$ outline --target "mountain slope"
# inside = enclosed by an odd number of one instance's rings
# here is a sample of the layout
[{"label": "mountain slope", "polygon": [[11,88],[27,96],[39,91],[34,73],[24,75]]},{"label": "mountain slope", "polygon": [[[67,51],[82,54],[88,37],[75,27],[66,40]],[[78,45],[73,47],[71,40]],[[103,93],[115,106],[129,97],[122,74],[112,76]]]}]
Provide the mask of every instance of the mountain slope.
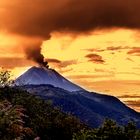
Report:
[{"label": "mountain slope", "polygon": [[54,106],[57,106],[61,108],[63,112],[69,113],[75,116],[85,123],[92,127],[96,127],[100,126],[103,122],[105,118],[109,118],[117,121],[118,124],[122,125],[126,124],[130,121],[135,121],[138,127],[140,127],[140,114],[135,111],[131,109],[121,102],[116,98],[112,96],[103,95],[95,93],[91,93],[86,91],[81,91],[71,92],[64,90],[63,89],[54,87],[50,85],[37,85],[39,86],[31,85],[26,85],[28,86],[23,86],[22,88],[35,95],[40,97],[41,99],[46,100],[50,100],[52,101]]},{"label": "mountain slope", "polygon": [[68,80],[66,79],[54,70],[53,69],[49,69],[42,67],[33,67],[31,68],[26,72],[18,78],[16,79],[15,84],[19,86],[22,85],[40,85],[45,84],[43,85],[49,84],[54,85],[52,86],[59,87],[65,89],[69,91],[74,91],[83,90],[82,88],[74,84]]},{"label": "mountain slope", "polygon": [[93,127],[97,127],[102,124],[105,118],[109,118],[115,120],[120,124],[125,124],[129,122],[130,121],[135,121],[140,128],[140,113],[138,113],[131,109],[121,102],[116,98],[112,96],[103,95],[95,93],[91,93],[83,89],[69,81],[63,77],[58,73],[54,70],[50,69],[34,67],[33,67],[30,69],[18,78],[15,82],[17,86],[21,87],[25,90],[26,90],[32,94],[34,94],[44,100],[50,100],[52,101],[54,106],[57,106],[61,108],[63,112],[70,113],[80,119],[80,120]]}]

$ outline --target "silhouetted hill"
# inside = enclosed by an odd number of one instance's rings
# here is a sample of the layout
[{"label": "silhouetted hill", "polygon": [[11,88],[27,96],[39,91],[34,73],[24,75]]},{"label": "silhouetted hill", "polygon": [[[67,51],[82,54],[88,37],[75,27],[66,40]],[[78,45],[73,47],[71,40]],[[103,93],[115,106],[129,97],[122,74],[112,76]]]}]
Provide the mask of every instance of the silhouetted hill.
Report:
[{"label": "silhouetted hill", "polygon": [[124,104],[118,99],[112,96],[104,95],[86,91],[84,90],[72,92],[59,88],[55,87],[51,85],[27,85],[22,87],[22,88],[26,90],[32,94],[38,96],[44,100],[50,100],[52,101],[54,106],[57,106],[61,108],[63,112],[68,113],[69,113],[75,116],[85,123],[92,127],[96,127],[100,126],[103,122],[105,118],[113,119],[114,120],[119,124],[123,125],[128,123],[130,121],[135,121],[140,128],[140,114],[133,110],[128,107]]}]

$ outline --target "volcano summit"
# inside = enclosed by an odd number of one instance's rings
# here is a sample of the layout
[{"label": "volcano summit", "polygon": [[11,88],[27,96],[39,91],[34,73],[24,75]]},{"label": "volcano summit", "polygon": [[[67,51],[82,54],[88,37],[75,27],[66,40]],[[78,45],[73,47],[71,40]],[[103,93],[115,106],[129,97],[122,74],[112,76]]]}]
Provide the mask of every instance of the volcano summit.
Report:
[{"label": "volcano summit", "polygon": [[83,90],[82,88],[77,85],[74,84],[62,76],[57,72],[55,70],[43,67],[35,67],[35,66],[31,68],[26,72],[18,78],[16,79],[15,83],[17,86],[30,85],[54,85],[52,86],[57,87],[70,91],[76,91]]}]

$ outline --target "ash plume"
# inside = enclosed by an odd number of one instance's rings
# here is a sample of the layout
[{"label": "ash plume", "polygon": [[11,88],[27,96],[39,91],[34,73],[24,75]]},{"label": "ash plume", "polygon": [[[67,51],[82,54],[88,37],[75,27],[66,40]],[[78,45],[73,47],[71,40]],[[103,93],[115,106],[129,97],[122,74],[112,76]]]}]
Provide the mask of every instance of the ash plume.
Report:
[{"label": "ash plume", "polygon": [[41,53],[41,47],[42,43],[37,43],[39,44],[35,44],[31,46],[26,47],[25,51],[27,59],[31,60],[35,62],[40,66],[44,67],[49,68],[48,63],[44,57]]}]

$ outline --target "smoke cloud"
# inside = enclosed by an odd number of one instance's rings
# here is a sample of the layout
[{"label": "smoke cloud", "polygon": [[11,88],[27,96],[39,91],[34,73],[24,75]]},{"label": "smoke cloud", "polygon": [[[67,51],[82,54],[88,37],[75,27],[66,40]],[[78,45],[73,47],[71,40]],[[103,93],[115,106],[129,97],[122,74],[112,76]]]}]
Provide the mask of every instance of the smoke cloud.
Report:
[{"label": "smoke cloud", "polygon": [[25,49],[25,51],[27,59],[31,60],[35,62],[41,66],[48,68],[49,66],[48,67],[48,62],[44,60],[46,59],[44,57],[41,53],[41,47],[42,43],[40,42],[41,43],[37,43],[31,46],[27,46]]},{"label": "smoke cloud", "polygon": [[1,23],[0,24],[0,28],[8,30],[8,31],[28,36],[37,36],[45,38],[45,39],[50,37],[50,33],[57,31],[80,32],[85,32],[93,30],[99,28],[104,28],[119,27],[139,29],[140,27],[140,13],[139,11],[140,1],[138,0],[110,0],[62,0],[58,2],[58,0],[19,0],[5,0],[5,2],[0,2],[1,7],[0,18]]},{"label": "smoke cloud", "polygon": [[[5,0],[0,2],[0,31],[6,30],[11,33],[18,34],[24,36],[33,37],[37,37],[42,38],[42,41],[50,38],[52,32],[68,32],[76,34],[82,33],[86,33],[97,29],[118,28],[127,28],[140,30],[140,9],[139,11],[140,1],[138,0],[81,0],[60,0],[62,1],[54,0],[14,0]],[[40,54],[39,55],[36,53],[40,53],[40,45],[39,48],[36,44],[36,46],[29,48],[26,52],[28,58],[33,60],[39,63],[43,60],[43,56]]]}]

